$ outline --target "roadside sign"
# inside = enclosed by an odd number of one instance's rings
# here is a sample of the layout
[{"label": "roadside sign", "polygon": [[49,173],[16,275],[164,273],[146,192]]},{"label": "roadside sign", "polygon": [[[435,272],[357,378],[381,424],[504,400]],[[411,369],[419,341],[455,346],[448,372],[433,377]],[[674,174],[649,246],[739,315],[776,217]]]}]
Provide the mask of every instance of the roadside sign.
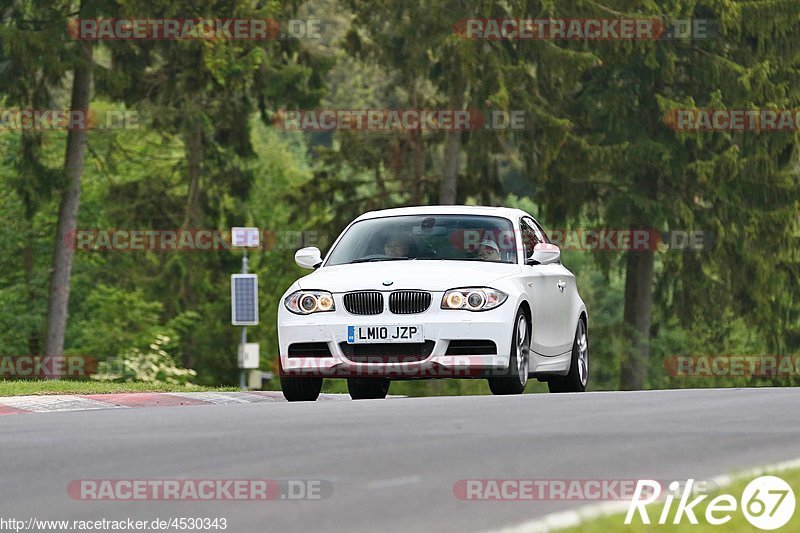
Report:
[{"label": "roadside sign", "polygon": [[233,227],[231,231],[232,247],[251,248],[258,248],[260,245],[260,238],[259,229],[255,227]]},{"label": "roadside sign", "polygon": [[243,369],[255,369],[259,368],[259,343],[246,343],[239,345],[238,354],[238,368]]}]

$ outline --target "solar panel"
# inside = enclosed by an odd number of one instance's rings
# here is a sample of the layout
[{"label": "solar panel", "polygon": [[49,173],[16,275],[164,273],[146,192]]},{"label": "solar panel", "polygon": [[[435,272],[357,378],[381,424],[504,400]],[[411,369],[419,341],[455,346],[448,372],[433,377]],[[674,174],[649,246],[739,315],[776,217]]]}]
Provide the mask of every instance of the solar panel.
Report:
[{"label": "solar panel", "polygon": [[235,274],[231,276],[232,291],[232,325],[256,325],[259,323],[258,316],[258,286],[256,274]]}]

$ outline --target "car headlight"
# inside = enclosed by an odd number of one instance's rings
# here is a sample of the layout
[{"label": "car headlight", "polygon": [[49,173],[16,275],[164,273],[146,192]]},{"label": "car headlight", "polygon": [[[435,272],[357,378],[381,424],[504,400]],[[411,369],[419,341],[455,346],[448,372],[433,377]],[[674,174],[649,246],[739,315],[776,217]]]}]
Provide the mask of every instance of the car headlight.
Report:
[{"label": "car headlight", "polygon": [[292,313],[304,315],[320,312],[325,312],[334,311],[335,307],[332,295],[329,291],[308,291],[300,290],[291,294],[284,299],[284,306]]},{"label": "car headlight", "polygon": [[481,287],[474,288],[464,288],[448,290],[443,296],[441,304],[441,309],[462,309],[472,311],[482,311],[492,309],[498,307],[507,299],[508,295],[501,291],[489,288]]}]

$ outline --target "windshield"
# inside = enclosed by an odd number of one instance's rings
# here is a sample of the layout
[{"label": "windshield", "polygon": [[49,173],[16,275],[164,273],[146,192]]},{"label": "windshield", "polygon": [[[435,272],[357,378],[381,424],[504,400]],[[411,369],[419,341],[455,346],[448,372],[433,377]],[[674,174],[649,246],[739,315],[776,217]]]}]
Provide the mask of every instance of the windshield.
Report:
[{"label": "windshield", "polygon": [[337,244],[331,253],[326,266],[375,261],[423,260],[448,260],[516,263],[517,259],[513,228],[510,220],[501,217],[464,215],[408,215],[362,220],[352,225]]}]

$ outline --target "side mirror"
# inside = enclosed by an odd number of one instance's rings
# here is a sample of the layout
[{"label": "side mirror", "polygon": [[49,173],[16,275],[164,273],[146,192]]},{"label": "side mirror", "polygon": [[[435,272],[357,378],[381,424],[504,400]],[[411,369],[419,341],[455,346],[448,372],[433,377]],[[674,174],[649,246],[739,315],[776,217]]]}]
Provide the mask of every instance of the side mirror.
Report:
[{"label": "side mirror", "polygon": [[534,265],[539,264],[544,265],[557,262],[560,258],[560,250],[557,245],[548,243],[539,243],[534,246],[533,252],[526,262],[529,265]]},{"label": "side mirror", "polygon": [[321,253],[319,249],[315,247],[307,247],[299,250],[295,253],[295,261],[298,266],[307,269],[317,269],[322,263]]}]

